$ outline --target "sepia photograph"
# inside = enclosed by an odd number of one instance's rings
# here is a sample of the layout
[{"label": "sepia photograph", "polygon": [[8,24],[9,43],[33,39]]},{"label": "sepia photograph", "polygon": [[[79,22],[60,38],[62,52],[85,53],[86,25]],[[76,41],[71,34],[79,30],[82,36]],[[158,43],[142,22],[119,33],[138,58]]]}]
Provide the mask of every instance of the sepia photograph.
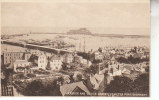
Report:
[{"label": "sepia photograph", "polygon": [[[93,96],[96,97],[150,97],[150,35],[150,19],[151,13],[150,4],[150,0],[75,0],[2,0],[1,5],[1,71],[0,96],[13,96],[17,97],[32,96],[49,96],[56,97],[54,96],[87,97]],[[156,4],[157,0],[153,0],[152,4]]]}]

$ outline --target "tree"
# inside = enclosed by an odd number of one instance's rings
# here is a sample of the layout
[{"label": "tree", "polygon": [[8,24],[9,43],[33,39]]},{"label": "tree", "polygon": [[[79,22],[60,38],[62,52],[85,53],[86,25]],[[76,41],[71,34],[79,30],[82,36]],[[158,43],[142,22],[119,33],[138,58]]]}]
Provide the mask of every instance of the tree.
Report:
[{"label": "tree", "polygon": [[143,74],[141,74],[137,79],[133,81],[126,77],[122,77],[118,76],[114,77],[114,80],[106,87],[105,92],[110,93],[134,93],[147,94],[148,97],[149,95],[149,74],[147,73]]},{"label": "tree", "polygon": [[48,84],[46,86],[43,90],[44,91],[42,95],[45,96],[61,96],[60,87],[59,83],[58,85],[57,82],[58,81],[62,78],[58,78],[60,79],[54,80]]},{"label": "tree", "polygon": [[89,69],[91,73],[96,74],[98,71],[98,65],[94,65],[96,64],[92,65],[91,65]]},{"label": "tree", "polygon": [[43,93],[44,85],[43,85],[41,80],[35,80],[33,81],[29,84],[27,86],[25,90],[25,91],[24,95],[31,96],[39,96],[43,95]]},{"label": "tree", "polygon": [[116,59],[118,62],[123,63],[129,63],[127,64],[131,63],[134,64],[141,63],[145,61],[149,61],[148,57],[147,59],[141,59],[138,57],[139,58],[135,58],[131,55],[127,58],[129,59],[123,58],[125,57],[120,57]]},{"label": "tree", "polygon": [[78,52],[77,55],[83,57],[85,59],[91,60],[90,59],[90,53],[82,52]]},{"label": "tree", "polygon": [[48,61],[46,68],[47,70],[51,70],[50,63],[50,61]]},{"label": "tree", "polygon": [[64,78],[62,77],[60,77],[56,80],[59,82],[61,82],[61,86],[64,82]]},{"label": "tree", "polygon": [[70,83],[73,83],[74,81],[73,74],[71,74],[70,77]]},{"label": "tree", "polygon": [[32,54],[29,59],[29,60],[27,61],[32,62],[33,66],[37,66],[38,64],[37,65],[38,56],[37,56],[33,54]]},{"label": "tree", "polygon": [[25,79],[25,77],[23,73],[20,73],[16,75],[15,78],[18,79]]},{"label": "tree", "polygon": [[7,68],[9,69],[5,68],[2,68],[3,73],[5,77],[5,78],[2,83],[6,84],[4,85],[11,84],[12,83],[13,77],[13,72],[14,72],[12,68]]},{"label": "tree", "polygon": [[148,65],[145,69],[146,72],[149,72],[149,67]]},{"label": "tree", "polygon": [[101,60],[95,60],[95,58],[92,62],[93,64],[97,64],[101,62]]},{"label": "tree", "polygon": [[79,74],[76,76],[76,80],[77,82],[82,81],[82,76],[83,75]]},{"label": "tree", "polygon": [[105,92],[110,93],[129,93],[133,92],[133,81],[126,77],[117,76],[113,78],[115,79],[106,87]]},{"label": "tree", "polygon": [[93,86],[90,80],[90,77],[88,75],[84,81],[83,79],[83,82],[90,92],[94,92]]},{"label": "tree", "polygon": [[67,67],[67,63],[63,63],[62,65],[62,69],[65,70],[69,69]]},{"label": "tree", "polygon": [[98,51],[102,53],[102,49],[103,48],[99,47]]},{"label": "tree", "polygon": [[135,93],[143,93],[149,95],[149,73],[144,73],[146,74],[141,74],[134,82],[134,89],[133,89]]},{"label": "tree", "polygon": [[37,75],[31,73],[27,74],[27,77],[34,78],[32,77],[37,77],[35,76]]},{"label": "tree", "polygon": [[128,60],[127,59],[123,57],[119,57],[118,59],[117,57],[117,61],[121,63],[128,63]]},{"label": "tree", "polygon": [[133,62],[134,59],[132,55],[131,54],[128,58],[128,61]]},{"label": "tree", "polygon": [[137,53],[137,47],[135,45],[134,49],[134,53]]},{"label": "tree", "polygon": [[[61,96],[62,95],[60,91],[60,85],[56,83],[60,80],[58,79],[56,80],[54,80],[52,84],[53,84],[54,87],[50,92],[52,96]],[[62,78],[62,80],[63,80],[63,79]]]}]

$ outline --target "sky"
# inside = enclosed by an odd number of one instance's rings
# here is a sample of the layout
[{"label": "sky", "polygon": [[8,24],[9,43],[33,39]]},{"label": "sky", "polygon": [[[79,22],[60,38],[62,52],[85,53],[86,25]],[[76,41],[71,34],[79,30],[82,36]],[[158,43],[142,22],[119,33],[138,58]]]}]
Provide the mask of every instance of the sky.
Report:
[{"label": "sky", "polygon": [[21,0],[21,2],[10,2],[10,0],[6,0],[5,2],[2,2],[1,7],[1,16],[2,34],[16,34],[32,32],[50,32],[48,33],[55,32],[66,32],[72,29],[85,28],[89,29],[92,33],[103,34],[115,34],[138,35],[149,35],[150,33],[150,5],[149,0],[103,0],[105,1],[97,0],[87,0],[83,1],[83,0],[74,2],[70,0],[64,0],[66,1],[61,0],[60,2],[55,0],[49,1],[51,0],[45,1],[39,0],[39,2],[35,0],[34,1],[34,2],[30,0],[26,2],[26,0]]}]

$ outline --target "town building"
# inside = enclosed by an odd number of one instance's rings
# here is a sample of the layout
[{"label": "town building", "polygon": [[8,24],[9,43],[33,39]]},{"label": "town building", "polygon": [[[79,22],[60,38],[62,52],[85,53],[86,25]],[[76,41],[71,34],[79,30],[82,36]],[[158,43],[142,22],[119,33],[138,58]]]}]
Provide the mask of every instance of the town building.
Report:
[{"label": "town building", "polygon": [[145,49],[144,52],[144,56],[145,54],[146,58],[149,58],[150,56],[150,50],[149,49]]},{"label": "town building", "polygon": [[51,70],[56,70],[57,71],[61,69],[62,69],[62,63],[61,56],[59,55],[55,55],[51,57],[50,60],[50,66]]},{"label": "town building", "polygon": [[122,69],[122,74],[131,74],[131,71],[135,70],[133,69],[135,68],[131,65],[127,64],[128,65],[124,65],[124,67]]},{"label": "town building", "polygon": [[30,52],[26,52],[25,55],[25,60],[27,60],[27,62],[30,58],[32,54]]},{"label": "town building", "polygon": [[14,72],[24,72],[26,69],[26,67],[29,67],[31,63],[25,60],[16,60],[14,63]]},{"label": "town building", "polygon": [[74,57],[74,62],[81,63],[81,61],[83,58],[82,57],[77,55],[77,56]]},{"label": "town building", "polygon": [[112,54],[115,54],[116,53],[115,49],[113,49],[109,52]]},{"label": "town building", "polygon": [[81,62],[82,64],[90,66],[92,63],[89,61],[85,59],[81,59]]},{"label": "town building", "polygon": [[110,74],[109,72],[110,77],[111,76],[121,76],[122,75],[122,71],[120,69],[114,68],[113,68]]},{"label": "town building", "polygon": [[116,61],[115,57],[113,57],[110,59],[110,63],[113,64],[118,64],[117,59]]},{"label": "town building", "polygon": [[75,57],[74,55],[74,60],[72,61],[79,63],[80,63],[89,67],[90,66],[92,65],[92,62],[88,60],[83,58],[83,57],[76,55]]},{"label": "town building", "polygon": [[103,48],[102,51],[103,54],[109,54],[110,50],[111,49]]},{"label": "town building", "polygon": [[144,51],[144,48],[140,47],[138,47],[136,51],[136,53],[142,53],[143,55]]},{"label": "town building", "polygon": [[64,55],[63,58],[63,62],[65,63],[69,63],[73,62],[73,60],[74,58],[72,54],[68,53]]},{"label": "town building", "polygon": [[94,90],[96,90],[100,92],[103,92],[106,87],[107,83],[106,76],[105,78],[104,74],[96,74],[93,76],[90,75],[90,81],[92,85]]},{"label": "town building", "polygon": [[70,76],[68,75],[63,75],[64,82],[62,83],[65,84],[69,84],[70,82]]},{"label": "town building", "polygon": [[134,53],[132,52],[126,52],[125,54],[125,58],[127,58],[134,55]]},{"label": "town building", "polygon": [[93,54],[95,55],[95,60],[103,60],[103,56],[101,52],[97,51]]},{"label": "town building", "polygon": [[77,71],[75,71],[73,75],[74,82],[75,81],[79,81],[78,77],[79,79],[79,76],[82,80],[82,76],[83,74],[81,72]]},{"label": "town building", "polygon": [[108,68],[108,74],[111,76],[121,76],[122,74],[122,66],[124,65],[118,64],[111,64],[113,65],[109,65]]},{"label": "town building", "polygon": [[112,81],[114,80],[114,77],[109,75],[109,74],[106,76],[107,82],[106,84],[109,85],[111,82]]},{"label": "town building", "polygon": [[15,95],[14,92],[14,86],[12,85],[1,85],[1,90],[0,95],[3,96],[14,96]]},{"label": "town building", "polygon": [[91,95],[90,91],[88,89],[83,83],[81,80],[80,82],[78,82],[67,84],[60,86],[60,91],[63,97],[64,96],[86,96]]},{"label": "town building", "polygon": [[133,56],[133,58],[142,58],[143,54],[141,53],[135,53]]},{"label": "town building", "polygon": [[30,50],[30,53],[35,55],[40,56],[42,53],[43,55],[43,52],[39,50]]},{"label": "town building", "polygon": [[12,64],[17,60],[22,60],[23,58],[24,52],[4,52],[2,56],[2,60],[3,58],[2,62],[3,60],[2,65],[10,64]]},{"label": "town building", "polygon": [[145,71],[146,73],[146,68],[149,66],[147,62],[142,62],[144,63],[139,63],[140,72],[144,73]]},{"label": "town building", "polygon": [[45,70],[48,63],[47,56],[45,54],[41,54],[38,58],[38,68],[40,69],[44,69]]}]

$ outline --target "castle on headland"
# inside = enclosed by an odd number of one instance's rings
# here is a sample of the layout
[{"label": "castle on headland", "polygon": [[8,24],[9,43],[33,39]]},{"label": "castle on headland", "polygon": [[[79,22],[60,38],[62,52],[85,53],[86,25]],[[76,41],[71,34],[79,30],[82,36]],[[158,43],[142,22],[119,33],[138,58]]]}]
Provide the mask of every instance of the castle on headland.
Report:
[{"label": "castle on headland", "polygon": [[87,35],[91,35],[92,33],[88,30],[85,28],[81,28],[76,30],[71,30],[68,32],[66,33],[71,34],[82,34],[85,35],[83,34]]}]

